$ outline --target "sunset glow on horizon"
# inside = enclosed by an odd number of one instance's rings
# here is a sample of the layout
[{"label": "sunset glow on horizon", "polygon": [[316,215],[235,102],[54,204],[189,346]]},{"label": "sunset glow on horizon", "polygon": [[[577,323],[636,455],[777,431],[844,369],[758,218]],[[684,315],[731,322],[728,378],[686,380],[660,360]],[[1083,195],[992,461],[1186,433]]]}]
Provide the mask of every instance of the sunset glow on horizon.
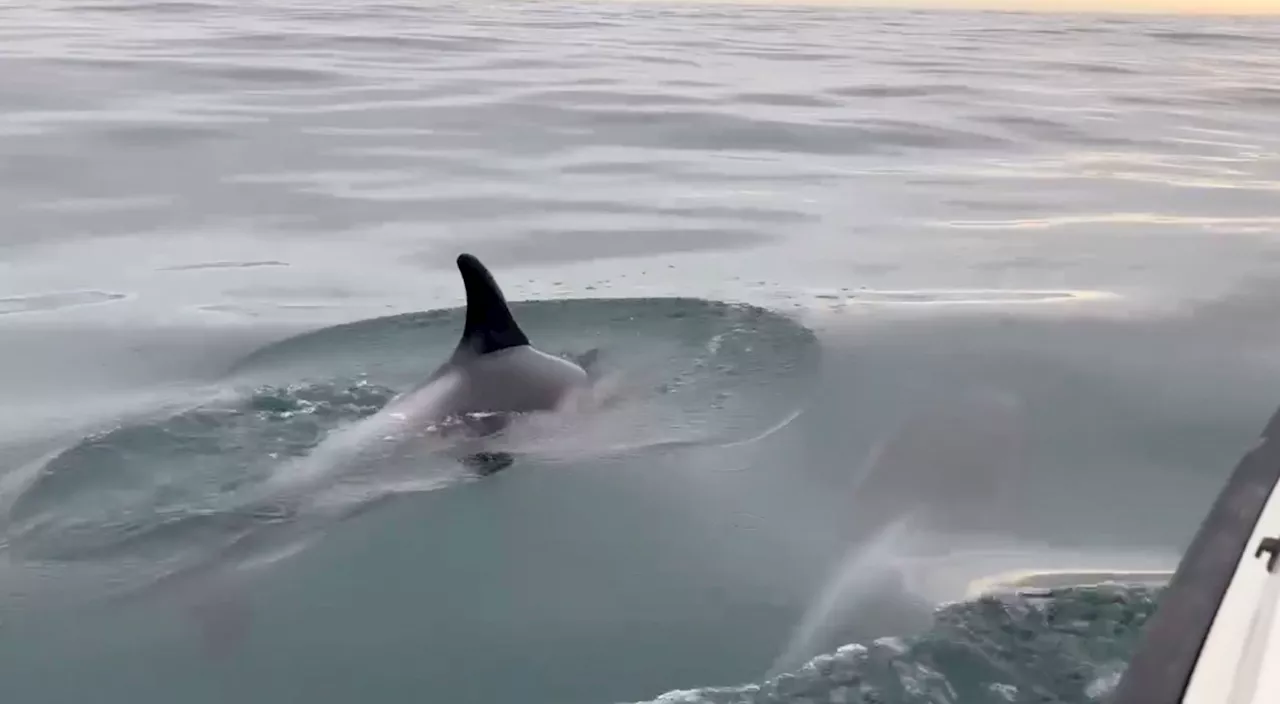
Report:
[{"label": "sunset glow on horizon", "polygon": [[895,5],[922,7],[928,6],[985,9],[1065,11],[1136,12],[1156,12],[1214,14],[1280,14],[1280,0],[931,0],[872,0],[871,4],[890,6]]},{"label": "sunset glow on horizon", "polygon": [[[955,9],[1042,12],[1089,12],[1134,13],[1280,15],[1280,0],[701,0],[726,3],[797,5],[843,5],[853,7],[871,7],[917,9]],[[663,0],[678,2],[682,0]]]}]

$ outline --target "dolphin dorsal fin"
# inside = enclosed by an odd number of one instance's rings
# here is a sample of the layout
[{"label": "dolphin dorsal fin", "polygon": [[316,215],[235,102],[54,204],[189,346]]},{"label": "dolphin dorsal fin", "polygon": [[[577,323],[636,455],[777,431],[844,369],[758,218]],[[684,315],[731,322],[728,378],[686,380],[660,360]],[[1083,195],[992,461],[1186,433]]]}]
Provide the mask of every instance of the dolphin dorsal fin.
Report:
[{"label": "dolphin dorsal fin", "polygon": [[457,265],[465,286],[466,296],[466,314],[464,330],[454,357],[461,355],[479,356],[514,347],[529,345],[529,340],[512,316],[503,293],[488,270],[474,255],[463,253],[458,256]]}]

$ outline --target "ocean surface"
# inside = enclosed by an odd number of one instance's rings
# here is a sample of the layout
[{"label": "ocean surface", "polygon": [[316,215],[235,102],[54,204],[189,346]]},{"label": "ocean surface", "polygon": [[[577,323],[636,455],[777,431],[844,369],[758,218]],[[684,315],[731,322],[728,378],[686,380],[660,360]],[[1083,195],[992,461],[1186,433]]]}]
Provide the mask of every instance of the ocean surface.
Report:
[{"label": "ocean surface", "polygon": [[[1105,585],[979,597],[972,582],[1016,569],[1171,570],[1228,474],[1280,400],[1280,23],[1258,19],[924,12],[758,4],[587,1],[255,2],[45,2],[0,5],[0,701],[6,704],[211,702],[616,704],[621,702],[868,703],[1106,702],[1159,595],[1159,586]],[[463,290],[453,259],[466,250],[490,265],[535,345],[561,356],[598,355],[603,403],[582,413],[533,415],[490,437],[445,423],[408,438],[382,434],[383,405],[423,380],[457,343]],[[483,457],[504,457],[503,472],[477,471]]]}]

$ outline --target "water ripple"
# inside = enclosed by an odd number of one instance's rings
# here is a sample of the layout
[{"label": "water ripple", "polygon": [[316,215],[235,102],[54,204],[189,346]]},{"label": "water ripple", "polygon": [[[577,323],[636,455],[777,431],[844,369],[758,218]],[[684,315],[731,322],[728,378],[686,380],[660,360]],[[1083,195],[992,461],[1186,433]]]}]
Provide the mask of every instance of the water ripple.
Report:
[{"label": "water ripple", "polygon": [[[18,218],[7,240],[22,243],[62,232],[72,237],[251,220],[276,233],[379,231],[389,222],[474,223],[496,242],[520,241],[562,227],[578,233],[608,215],[636,254],[712,249],[735,250],[816,230],[788,224],[822,224],[829,232],[876,231],[905,245],[938,220],[962,221],[994,177],[1002,183],[1002,202],[1036,204],[1018,220],[1051,221],[1130,211],[1161,213],[1185,191],[1237,190],[1231,201],[1242,217],[1269,216],[1280,173],[1275,57],[1240,49],[1280,38],[1275,24],[1159,22],[1140,26],[1113,18],[935,15],[834,8],[692,6],[663,3],[344,4],[296,1],[232,9],[221,2],[150,2],[35,5],[0,9],[0,136],[0,176],[13,186],[0,200]],[[744,182],[780,184],[784,194],[762,209],[735,197],[689,207],[671,202],[673,192]],[[1054,190],[1073,177],[1129,185],[1067,206]],[[1117,155],[1106,167],[1041,169],[1038,164],[1105,150]],[[141,203],[95,220],[63,203]],[[916,218],[879,217],[889,193],[912,200]],[[1235,130],[1252,138],[1193,142],[1195,130]],[[1027,37],[1035,37],[1035,50],[1011,63],[1008,50],[1025,51]],[[867,193],[863,208],[846,207],[848,193]],[[1217,171],[1186,165],[1211,158],[1224,160]],[[565,234],[565,246],[581,246],[583,234]],[[952,172],[946,179],[931,174],[942,160]]]},{"label": "water ripple", "polygon": [[[227,343],[224,325],[277,331],[284,321],[350,319],[387,308],[432,307],[459,294],[451,264],[459,249],[473,250],[501,272],[513,297],[661,294],[765,298],[781,307],[859,319],[872,311],[1065,309],[1150,287],[1183,290],[1257,273],[1273,280],[1280,224],[1280,24],[1269,20],[889,11],[830,6],[579,0],[504,1],[194,0],[47,0],[0,4],[0,252],[0,318],[6,326],[55,326],[77,316],[129,335],[121,321],[193,320],[192,369]],[[1038,614],[968,605],[951,610],[904,655],[889,643],[815,662],[814,671],[732,691],[695,693],[697,701],[852,701],[891,692],[901,702],[946,695],[945,658],[1007,647],[1004,631],[986,633],[982,624],[1052,625],[1061,637],[1030,639],[1031,665],[989,659],[988,677],[971,685],[964,702],[1039,696],[1042,686],[1071,702],[1104,688],[1112,655],[1077,657],[1057,646],[1077,644],[1069,624],[1040,624]],[[472,665],[484,681],[532,700],[625,701],[624,695],[536,691],[565,672],[500,637],[477,645],[473,620],[448,666],[423,687],[452,698]],[[87,538],[76,521],[30,524],[45,549],[74,555],[157,537],[238,531],[272,514],[193,515],[178,527],[161,511],[157,531],[114,509],[98,515],[104,534]],[[690,687],[730,675],[702,675],[718,657],[746,673],[743,639],[681,621],[716,644],[679,657]],[[86,369],[68,367],[50,384],[33,375],[61,415],[82,410],[62,397]],[[659,608],[616,642],[657,653],[644,628],[667,628]],[[214,445],[203,475],[187,453],[179,464],[219,487],[226,447]],[[25,509],[59,517],[63,474]],[[636,351],[654,342],[653,333],[627,311],[617,317]],[[84,368],[114,374],[107,337],[97,336]],[[168,435],[198,445],[209,437],[194,415]],[[395,689],[395,677],[376,677],[367,657],[344,673]],[[540,624],[513,626],[482,602],[507,636],[552,632]],[[534,513],[495,523],[468,509],[452,518],[509,530]],[[42,651],[21,640],[10,674],[44,671],[19,659]],[[253,681],[222,699],[279,695]],[[512,510],[539,509],[527,494],[545,475],[523,486]],[[310,443],[312,426],[303,425],[281,443]],[[486,484],[485,500],[499,500],[512,484]],[[394,359],[424,361],[432,357],[416,345]],[[151,366],[156,360],[130,347],[130,365]],[[31,415],[19,393],[7,416]],[[1112,612],[1100,601],[1079,604],[1085,613]],[[172,488],[160,484],[154,496],[172,506]],[[102,495],[88,490],[84,504],[101,509]],[[187,671],[163,660],[150,673]],[[528,569],[518,580],[544,579],[546,570]],[[741,330],[760,330],[760,319],[741,319]],[[671,318],[700,331],[695,317]],[[425,560],[437,576],[452,568]]]}]

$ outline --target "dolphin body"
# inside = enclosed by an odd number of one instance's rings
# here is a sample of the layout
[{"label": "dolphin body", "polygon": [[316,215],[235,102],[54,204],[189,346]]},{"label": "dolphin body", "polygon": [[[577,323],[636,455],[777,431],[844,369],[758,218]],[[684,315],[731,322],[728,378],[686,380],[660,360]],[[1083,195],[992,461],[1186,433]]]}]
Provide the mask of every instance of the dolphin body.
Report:
[{"label": "dolphin body", "polygon": [[[452,354],[421,384],[396,396],[374,416],[334,431],[309,454],[272,478],[264,489],[269,496],[279,491],[292,491],[369,461],[379,461],[403,442],[440,427],[442,422],[455,421],[482,438],[506,429],[513,414],[564,409],[594,382],[595,349],[579,357],[581,364],[535,349],[514,319],[502,291],[486,267],[472,254],[462,253],[456,260],[466,291],[466,316],[461,338]],[[454,448],[464,453],[462,461],[485,476],[510,466],[514,459],[504,453],[466,450],[475,444],[467,441]]]},{"label": "dolphin body", "polygon": [[[577,393],[590,387],[598,351],[593,349],[578,357],[578,363],[535,349],[512,315],[504,295],[488,269],[473,255],[464,252],[455,260],[466,290],[465,322],[460,341],[449,358],[420,385],[396,398],[378,415],[388,419],[403,432],[411,433],[447,419],[455,419],[480,436],[492,435],[506,428],[513,413],[563,410]],[[513,459],[505,453],[480,452],[463,457],[463,462],[486,476],[509,466]],[[369,428],[373,433],[382,424],[374,422]]]},{"label": "dolphin body", "polygon": [[584,367],[571,361],[536,349],[514,319],[504,295],[488,269],[474,255],[463,253],[456,260],[466,290],[466,318],[460,341],[449,359],[432,374],[422,388],[447,383],[450,390],[436,402],[433,415],[446,416],[485,412],[496,413],[546,411],[559,409],[573,393],[589,385],[590,375]]}]

